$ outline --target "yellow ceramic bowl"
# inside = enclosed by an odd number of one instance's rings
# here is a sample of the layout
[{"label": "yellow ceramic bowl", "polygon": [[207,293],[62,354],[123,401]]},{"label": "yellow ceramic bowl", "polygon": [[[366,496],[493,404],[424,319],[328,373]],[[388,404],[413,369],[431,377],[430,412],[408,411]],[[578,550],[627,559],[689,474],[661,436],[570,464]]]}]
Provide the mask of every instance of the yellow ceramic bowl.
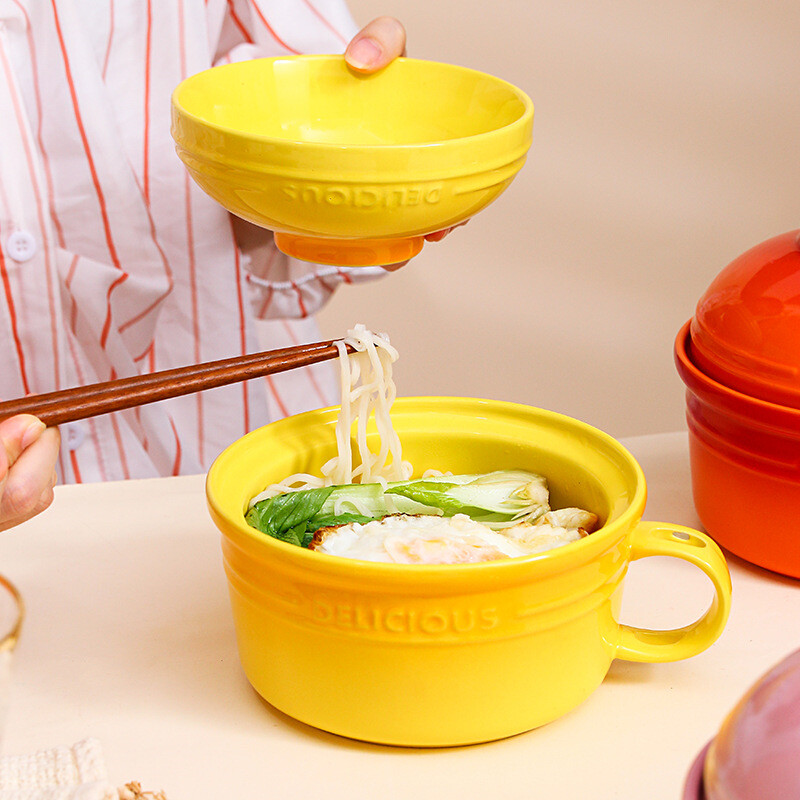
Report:
[{"label": "yellow ceramic bowl", "polygon": [[531,100],[512,84],[483,73],[453,65],[402,58],[376,74],[365,75],[349,70],[342,56],[295,56],[253,60],[219,66],[192,76],[178,86],[172,97],[172,132],[179,155],[197,184],[232,213],[275,232],[277,245],[287,253],[306,260],[352,266],[396,263],[417,254],[424,235],[467,220],[489,204],[507,187],[522,166],[531,143],[533,111]]},{"label": "yellow ceramic bowl", "polygon": [[[730,609],[730,579],[721,551],[705,534],[677,525],[640,521],[645,503],[645,479],[636,461],[617,441],[590,426],[558,414],[521,405],[484,400],[436,397],[398,399],[391,414],[403,445],[403,454],[419,473],[430,467],[465,474],[513,467],[533,470],[548,477],[554,507],[579,506],[598,512],[604,527],[580,541],[540,555],[477,564],[424,566],[369,563],[313,552],[266,537],[244,523],[248,501],[268,484],[296,472],[315,472],[335,451],[336,408],[313,412],[275,422],[236,441],[218,457],[207,477],[207,494],[211,515],[222,532],[223,553],[241,661],[249,681],[267,701],[294,718],[327,731],[374,742],[418,746],[456,745],[492,740],[529,730],[559,717],[582,702],[601,683],[614,658],[638,661],[670,661],[692,656],[709,646],[721,633]],[[692,562],[708,575],[716,589],[713,604],[695,623],[674,631],[645,631],[618,621],[624,579],[629,561],[652,555],[674,556]]]}]

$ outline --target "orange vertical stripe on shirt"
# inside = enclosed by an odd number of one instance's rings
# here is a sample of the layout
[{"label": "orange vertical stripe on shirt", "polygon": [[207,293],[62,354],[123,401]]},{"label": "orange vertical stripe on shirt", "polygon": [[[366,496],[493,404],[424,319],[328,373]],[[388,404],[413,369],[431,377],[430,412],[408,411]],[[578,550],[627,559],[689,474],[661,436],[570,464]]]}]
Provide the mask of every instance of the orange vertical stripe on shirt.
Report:
[{"label": "orange vertical stripe on shirt", "polygon": [[114,0],[108,0],[109,4],[109,29],[108,40],[102,68],[102,77],[105,79],[108,67],[114,34]]},{"label": "orange vertical stripe on shirt", "polygon": [[244,38],[246,42],[252,44],[253,40],[242,21],[237,14],[232,0],[227,0],[227,3],[231,19],[234,23]]},{"label": "orange vertical stripe on shirt", "polygon": [[15,90],[10,66],[8,62],[4,48],[0,46],[0,58],[5,76],[11,93],[17,125],[19,126],[24,149],[26,162],[36,203],[36,214],[42,240],[42,245],[45,249],[46,259],[45,279],[50,319],[50,338],[54,369],[53,373],[54,385],[56,389],[60,388],[61,380],[60,376],[57,326],[56,289],[53,283],[53,272],[46,232],[46,216],[35,170],[33,156],[24,123],[24,115],[21,102]]},{"label": "orange vertical stripe on shirt", "polygon": [[265,381],[281,412],[284,417],[289,416],[290,412],[277,390],[274,382],[270,376],[266,376]]},{"label": "orange vertical stripe on shirt", "polygon": [[[120,456],[122,470],[124,479],[129,479],[130,475],[119,425],[118,417],[118,413],[111,413],[109,418]],[[113,381],[119,377],[115,369],[111,368],[109,379]]]},{"label": "orange vertical stripe on shirt", "polygon": [[72,467],[75,478],[75,483],[82,483],[81,472],[77,460],[77,455],[75,449],[69,451],[70,458],[70,462]]},{"label": "orange vertical stripe on shirt", "polygon": [[17,317],[4,255],[0,247],[0,275],[2,282],[8,308],[11,327],[12,338],[13,338],[19,366],[19,372],[25,394],[29,394],[31,390],[28,380],[24,353],[20,339],[17,323]]},{"label": "orange vertical stripe on shirt", "polygon": [[[200,363],[201,359],[200,329],[196,258],[195,252],[191,195],[191,182],[187,171],[184,175],[184,199],[186,219],[186,234],[190,291],[191,323],[194,342],[194,363]],[[185,78],[187,74],[186,35],[184,23],[184,15],[183,0],[178,0],[179,30],[179,58],[181,77]],[[202,393],[196,393],[195,398],[197,410],[197,423],[198,451],[204,460],[205,443],[204,424],[204,406]]]},{"label": "orange vertical stripe on shirt", "polygon": [[[236,288],[239,317],[239,327],[240,353],[243,355],[247,353],[247,330],[244,299],[242,291],[243,287],[241,267],[241,258],[238,246],[236,242],[232,216],[229,218],[231,235],[234,251],[234,276],[236,284]],[[243,407],[243,433],[250,431],[249,408],[248,382],[242,382],[241,386]]]},{"label": "orange vertical stripe on shirt", "polygon": [[55,25],[71,99],[80,136],[95,189],[100,209],[105,238],[111,259],[115,269],[123,271],[111,233],[105,198],[100,183],[80,111],[74,82],[69,64],[69,60],[56,6],[56,0],[51,0]]},{"label": "orange vertical stripe on shirt", "polygon": [[255,13],[269,33],[272,38],[282,47],[292,54],[299,55],[301,52],[293,48],[284,41],[277,33],[269,23],[258,5],[252,0],[250,0],[253,9]]},{"label": "orange vertical stripe on shirt", "polygon": [[259,313],[259,318],[265,318],[274,294],[274,290],[270,287],[266,292]]},{"label": "orange vertical stripe on shirt", "polygon": [[[80,257],[76,254],[71,261],[67,276],[65,280],[65,287],[69,290],[73,281],[77,266]],[[70,298],[70,328],[73,332],[76,332],[77,326],[77,306],[73,297]]]},{"label": "orange vertical stripe on shirt", "polygon": [[120,455],[120,463],[124,479],[130,479],[131,475],[128,465],[118,419],[117,418],[117,414],[111,414],[110,419],[115,439]]},{"label": "orange vertical stripe on shirt", "polygon": [[315,6],[310,0],[302,0],[305,4],[312,12],[342,43],[346,45],[348,41],[333,25]]},{"label": "orange vertical stripe on shirt", "polygon": [[291,281],[291,285],[297,296],[297,300],[301,318],[304,318],[308,316],[307,308],[301,290],[295,281]]},{"label": "orange vertical stripe on shirt", "polygon": [[19,0],[13,0],[24,16],[26,24],[26,36],[31,58],[31,67],[34,86],[34,95],[37,114],[37,140],[42,159],[48,195],[48,204],[52,221],[56,232],[57,240],[60,246],[64,248],[64,235],[63,230],[55,208],[52,173],[48,154],[44,144],[42,133],[42,125],[43,115],[41,93],[39,87],[40,80],[38,64],[38,59],[29,16]]},{"label": "orange vertical stripe on shirt", "polygon": [[180,438],[172,418],[170,417],[170,423],[175,441],[175,457],[172,468],[172,475],[176,476],[180,474],[182,451]]},{"label": "orange vertical stripe on shirt", "polygon": [[[91,438],[95,452],[96,461],[101,478],[104,481],[108,479],[108,472],[103,455],[99,440],[97,436],[95,422],[92,418],[86,421],[91,433]],[[84,385],[87,381],[80,362],[80,358],[75,349],[75,340],[72,336],[68,336],[68,344],[79,386]],[[70,458],[76,477],[76,482],[82,482],[80,471],[78,467],[77,457],[73,449],[70,453]]]},{"label": "orange vertical stripe on shirt", "polygon": [[[327,405],[328,399],[319,384],[313,370],[310,366],[302,370],[303,374],[307,377],[314,391],[322,405]],[[282,320],[283,326],[287,333],[293,345],[300,344],[291,326],[287,320]]]},{"label": "orange vertical stripe on shirt", "polygon": [[150,97],[151,62],[152,30],[152,0],[147,0],[145,59],[144,102],[143,115],[144,119],[143,146],[143,193],[148,206],[150,201],[149,186],[149,147],[150,125],[150,113],[149,109]]}]

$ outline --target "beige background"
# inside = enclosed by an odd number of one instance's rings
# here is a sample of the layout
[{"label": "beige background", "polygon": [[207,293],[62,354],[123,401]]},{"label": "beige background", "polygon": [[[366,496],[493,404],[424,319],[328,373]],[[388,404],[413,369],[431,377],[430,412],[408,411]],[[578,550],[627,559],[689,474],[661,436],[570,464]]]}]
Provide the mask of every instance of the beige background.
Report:
[{"label": "beige background", "polygon": [[401,18],[409,34],[409,55],[456,63],[496,74],[523,88],[535,102],[534,141],[527,163],[512,186],[492,206],[440,244],[427,244],[421,255],[401,271],[371,285],[341,289],[319,318],[325,333],[336,337],[357,321],[388,332],[401,355],[396,374],[400,395],[447,394],[512,400],[565,412],[622,437],[683,428],[683,388],[671,362],[674,336],[715,274],[739,253],[773,235],[800,227],[800,4],[795,1],[679,0],[661,4],[632,0],[351,0],[351,10],[360,24],[383,12]]}]

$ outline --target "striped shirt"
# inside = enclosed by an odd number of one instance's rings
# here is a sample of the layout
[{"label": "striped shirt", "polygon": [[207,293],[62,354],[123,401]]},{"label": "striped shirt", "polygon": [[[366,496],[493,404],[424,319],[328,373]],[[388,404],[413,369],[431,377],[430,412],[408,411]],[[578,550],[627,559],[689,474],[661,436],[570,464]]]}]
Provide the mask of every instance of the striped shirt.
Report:
[{"label": "striped shirt", "polygon": [[[224,358],[320,337],[311,316],[341,283],[368,277],[379,270],[342,270],[291,260],[274,249],[271,233],[233,218],[195,186],[176,155],[169,131],[170,93],[183,78],[217,63],[261,56],[315,52],[342,52],[357,28],[341,0],[0,0],[0,398],[5,399]],[[249,430],[279,416],[335,402],[335,374],[328,364],[64,425],[59,471],[64,483],[201,473],[224,447]]]}]

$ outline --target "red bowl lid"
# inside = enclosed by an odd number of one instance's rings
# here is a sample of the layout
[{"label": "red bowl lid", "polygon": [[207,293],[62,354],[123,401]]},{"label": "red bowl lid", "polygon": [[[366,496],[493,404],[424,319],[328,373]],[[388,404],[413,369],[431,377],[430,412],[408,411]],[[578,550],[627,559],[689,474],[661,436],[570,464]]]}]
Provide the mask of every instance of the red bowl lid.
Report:
[{"label": "red bowl lid", "polygon": [[698,368],[717,381],[742,393],[774,403],[800,409],[800,229],[771,238],[743,253],[720,272],[700,299],[690,326],[693,358]]},{"label": "red bowl lid", "polygon": [[705,404],[728,416],[744,421],[752,427],[794,437],[800,430],[800,408],[774,403],[739,391],[717,380],[699,367],[690,329],[691,319],[680,328],[674,343],[674,362],[679,375],[689,392]]}]

